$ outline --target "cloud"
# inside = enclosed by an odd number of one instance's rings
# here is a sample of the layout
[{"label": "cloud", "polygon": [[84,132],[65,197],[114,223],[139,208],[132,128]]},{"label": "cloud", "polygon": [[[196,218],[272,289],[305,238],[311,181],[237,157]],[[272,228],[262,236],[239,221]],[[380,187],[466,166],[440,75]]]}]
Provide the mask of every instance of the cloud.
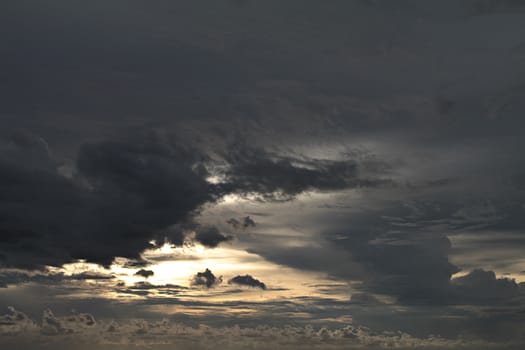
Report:
[{"label": "cloud", "polygon": [[217,247],[221,243],[229,241],[233,239],[233,237],[224,235],[214,226],[198,226],[195,231],[195,240],[205,246],[212,248]]},{"label": "cloud", "polygon": [[[238,1],[183,4],[177,1],[165,1],[145,11],[140,1],[116,1],[99,6],[96,1],[57,1],[50,7],[26,1],[13,1],[1,12],[0,29],[10,44],[0,49],[2,64],[13,68],[2,73],[0,119],[0,265],[31,269],[84,259],[108,266],[116,256],[137,260],[152,241],[182,244],[189,233],[210,248],[230,239],[221,229],[178,230],[176,226],[194,222],[223,222],[236,211],[226,211],[218,220],[194,217],[225,193],[260,199],[259,203],[230,204],[274,214],[270,223],[261,217],[260,230],[293,231],[295,236],[279,238],[272,234],[238,238],[241,246],[272,261],[348,281],[361,281],[362,293],[391,295],[400,304],[422,305],[420,309],[456,304],[499,305],[506,297],[518,304],[514,283],[497,277],[522,271],[524,213],[523,120],[523,2],[518,0],[477,0],[432,2],[337,1],[329,7],[314,1]],[[0,286],[30,282],[45,284],[65,279],[60,276],[41,277],[32,272],[29,276],[1,275]],[[491,235],[481,252],[472,240],[457,249],[454,235]],[[377,155],[377,163],[340,150],[361,147]],[[301,210],[291,214],[292,203],[273,203],[300,197]],[[205,181],[216,169],[224,183],[214,184]],[[252,228],[238,216],[229,225]],[[302,200],[306,192],[334,192]],[[518,238],[504,243],[502,237],[512,230]],[[459,270],[473,271],[457,279],[450,279]],[[240,136],[247,141],[227,147]],[[456,255],[471,256],[467,264]]]},{"label": "cloud", "polygon": [[229,225],[230,225],[235,229],[246,229],[250,227],[256,227],[256,222],[249,216],[247,216],[239,220],[235,218],[231,218],[226,221]]},{"label": "cloud", "polygon": [[55,273],[41,271],[32,273],[23,271],[11,270],[0,271],[0,288],[7,287],[10,285],[17,285],[25,283],[51,284],[56,284],[61,282],[74,281],[105,281],[112,280],[116,278],[114,275],[110,274],[97,273],[88,271],[67,275],[61,272]]},{"label": "cloud", "polygon": [[[232,238],[219,232],[217,228],[191,224],[192,217],[202,205],[213,202],[222,195],[233,192],[256,193],[266,199],[290,199],[302,192],[310,190],[327,190],[358,186],[374,186],[383,180],[358,179],[358,164],[352,161],[326,161],[306,159],[276,158],[262,150],[246,149],[229,158],[228,181],[216,186],[207,182],[204,175],[194,169],[207,157],[194,150],[181,146],[163,133],[147,132],[130,139],[83,144],[79,150],[73,175],[64,176],[50,154],[45,143],[35,135],[25,134],[20,140],[13,135],[3,139],[5,151],[0,159],[0,190],[3,194],[0,204],[0,215],[7,218],[0,225],[5,238],[0,245],[0,259],[5,266],[36,268],[46,265],[56,266],[79,259],[108,266],[116,256],[140,260],[140,253],[151,246],[151,240],[162,242],[166,239],[176,244],[182,244],[185,234],[184,225],[195,230],[195,239],[207,247],[214,247]],[[253,227],[255,223],[248,215],[239,224],[244,228]],[[31,163],[26,163],[27,156],[36,157]],[[175,228],[182,223],[183,230]]]},{"label": "cloud", "polygon": [[239,275],[234,277],[227,282],[230,284],[235,284],[243,286],[247,286],[251,287],[258,288],[265,290],[267,288],[266,287],[265,283],[261,282],[260,280],[256,279],[250,275]]},{"label": "cloud", "polygon": [[[361,176],[361,164],[354,159],[338,160],[323,160],[307,158],[297,158],[273,154],[262,149],[246,146],[241,142],[233,146],[226,158],[228,162],[228,168],[225,173],[226,181],[222,186],[226,192],[237,192],[241,194],[255,194],[266,200],[289,200],[301,193],[308,191],[331,191],[351,188],[366,187],[377,187],[391,183],[384,172],[377,174],[373,177]],[[252,223],[245,220],[243,224]]]},{"label": "cloud", "polygon": [[[78,153],[77,172],[73,178],[63,177],[39,138],[32,136],[31,142],[22,143],[13,137],[1,140],[7,151],[0,156],[0,190],[2,197],[0,204],[0,216],[8,218],[0,223],[0,231],[5,238],[0,245],[0,260],[7,266],[33,268],[45,265],[60,265],[80,258],[108,266],[116,256],[138,259],[140,252],[151,246],[149,242],[156,239],[163,242],[165,237],[176,243],[182,242],[181,233],[168,230],[169,226],[188,219],[199,206],[214,199],[214,193],[207,182],[193,171],[195,155],[163,139],[156,133],[137,140],[117,142],[105,142],[83,145]],[[27,156],[38,157],[35,161],[26,164]]]},{"label": "cloud", "polygon": [[506,278],[497,278],[493,271],[487,271],[480,269],[476,269],[465,275],[452,279],[451,282],[458,299],[464,302],[473,303],[487,303],[508,302],[512,299],[519,296],[525,296],[525,289],[517,284],[515,280]]},{"label": "cloud", "polygon": [[[449,339],[437,336],[425,337],[418,337],[398,331],[380,332],[356,325],[351,324],[332,328],[322,327],[284,325],[276,327],[261,324],[255,327],[241,327],[237,326],[221,327],[214,327],[203,324],[196,327],[184,324],[170,322],[168,319],[153,320],[139,319],[125,319],[117,321],[96,321],[91,314],[75,314],[68,316],[55,316],[51,310],[44,310],[42,324],[38,325],[27,318],[23,318],[33,326],[29,328],[22,328],[10,333],[11,337],[0,339],[0,345],[15,340],[21,345],[28,343],[34,345],[46,343],[60,349],[65,348],[88,346],[93,349],[109,349],[121,346],[144,346],[155,349],[163,349],[167,346],[171,349],[198,348],[207,349],[217,346],[230,349],[254,348],[299,349],[317,349],[321,348],[340,349],[355,349],[410,348],[417,349],[428,348],[467,348],[465,349],[519,348],[520,342],[507,342],[493,343],[463,338]],[[0,334],[8,334],[4,331],[11,325],[0,324]]]},{"label": "cloud", "polygon": [[222,283],[222,277],[217,277],[208,269],[207,269],[203,272],[199,272],[193,277],[192,281],[192,285],[197,286],[207,286],[205,287],[210,288],[214,287],[219,284]]},{"label": "cloud", "polygon": [[136,276],[140,276],[146,278],[146,279],[154,275],[154,272],[151,270],[140,269],[140,270],[135,273]]},{"label": "cloud", "polygon": [[353,303],[367,305],[379,305],[383,304],[378,298],[373,295],[369,293],[352,293],[350,301]]},{"label": "cloud", "polygon": [[125,262],[124,267],[129,268],[142,268],[146,267],[150,265],[150,262],[141,258],[142,259],[132,259]]},{"label": "cloud", "polygon": [[256,226],[256,222],[249,216],[245,216],[243,220],[243,228],[254,227]]},{"label": "cloud", "polygon": [[234,218],[231,218],[227,220],[226,223],[230,224],[233,228],[238,229],[240,225],[240,221]]},{"label": "cloud", "polygon": [[62,317],[56,317],[50,309],[46,309],[43,313],[42,320],[42,324],[40,330],[41,334],[48,336],[55,336],[64,335],[82,332],[88,329],[91,330],[98,324],[95,319],[91,314],[85,313],[80,313]]},{"label": "cloud", "polygon": [[153,292],[156,296],[171,297],[178,294],[182,291],[189,289],[187,287],[171,284],[166,284],[160,285],[152,284],[148,282],[140,281],[129,287],[126,287],[124,283],[117,284],[117,288],[115,289],[118,293],[122,293],[141,296],[148,296]]},{"label": "cloud", "polygon": [[23,333],[33,331],[38,327],[27,315],[17,310],[13,307],[8,307],[8,314],[0,315],[0,335],[3,336]]}]

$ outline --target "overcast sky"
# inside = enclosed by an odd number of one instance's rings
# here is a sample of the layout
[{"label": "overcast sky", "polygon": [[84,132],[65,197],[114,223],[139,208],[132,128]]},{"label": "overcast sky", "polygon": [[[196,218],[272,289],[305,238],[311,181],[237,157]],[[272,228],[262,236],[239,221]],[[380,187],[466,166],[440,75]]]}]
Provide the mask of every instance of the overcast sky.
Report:
[{"label": "overcast sky", "polygon": [[518,0],[417,1],[413,0],[265,0],[154,0],[3,0],[0,11],[0,345],[20,349],[268,349],[406,349],[522,349],[525,344],[525,90],[525,2]]}]

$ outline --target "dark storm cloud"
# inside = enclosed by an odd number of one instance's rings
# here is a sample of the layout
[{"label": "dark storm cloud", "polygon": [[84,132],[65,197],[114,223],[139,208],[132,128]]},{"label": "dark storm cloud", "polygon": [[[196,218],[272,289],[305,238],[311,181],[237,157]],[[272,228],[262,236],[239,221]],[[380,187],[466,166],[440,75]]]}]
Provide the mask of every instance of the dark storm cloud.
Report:
[{"label": "dark storm cloud", "polygon": [[[193,239],[211,248],[230,239],[219,230],[195,224],[200,209],[226,193],[258,198],[271,205],[274,200],[290,200],[307,191],[335,192],[352,189],[351,203],[325,203],[331,214],[298,218],[308,229],[303,237],[248,237],[246,249],[280,264],[323,273],[349,281],[360,280],[362,293],[386,294],[407,305],[499,305],[506,299],[521,306],[522,286],[497,276],[522,270],[524,211],[523,123],[525,67],[523,63],[524,5],[520,0],[414,1],[333,1],[328,5],[314,0],[201,2],[163,1],[146,5],[141,1],[46,1],[19,0],[2,4],[0,31],[7,36],[0,52],[0,119],[0,260],[3,265],[33,269],[45,265],[59,265],[82,258],[108,266],[116,255],[138,260],[152,240],[182,244],[190,231]],[[369,163],[356,155],[340,155],[338,146],[368,149],[382,161]],[[496,328],[520,317],[514,314],[481,320]],[[151,129],[173,132],[174,138],[142,132]],[[206,182],[208,175],[222,175],[220,185]],[[481,252],[476,242],[481,235],[490,235]],[[240,135],[250,143],[227,148]],[[455,236],[467,237],[460,249],[454,246]],[[254,227],[237,217],[230,225]],[[450,279],[461,268],[466,276]],[[7,285],[19,277],[4,276]],[[264,230],[266,224],[257,222],[257,231]],[[468,264],[456,258],[470,256]],[[6,127],[23,129],[12,133]]]},{"label": "dark storm cloud", "polygon": [[[498,221],[487,220],[487,215],[482,216],[483,220],[480,226],[479,216],[471,216],[460,221],[454,220],[459,210],[455,209],[448,211],[438,204],[428,205],[421,203],[414,203],[400,208],[391,207],[391,214],[377,213],[353,218],[351,226],[342,230],[331,238],[333,245],[350,252],[353,260],[365,268],[365,289],[396,296],[401,303],[435,303],[453,304],[466,302],[477,303],[486,303],[503,302],[512,297],[517,297],[523,293],[515,282],[509,279],[498,279],[492,271],[475,270],[460,278],[452,279],[453,274],[462,270],[449,259],[452,249],[451,241],[443,231],[453,234],[456,229],[461,231],[469,230],[475,235],[477,230],[483,229],[490,225],[499,225]],[[352,270],[346,271],[351,276]],[[472,213],[479,211],[475,208]]]},{"label": "dark storm cloud", "polygon": [[[0,225],[0,230],[4,238],[0,246],[0,255],[5,266],[34,267],[41,265],[57,265],[80,258],[107,265],[117,256],[139,259],[139,253],[148,247],[151,239],[163,241],[165,236],[176,243],[183,241],[180,233],[167,230],[168,226],[184,220],[201,205],[213,199],[215,195],[205,180],[193,171],[194,154],[173,147],[154,135],[130,142],[107,142],[96,144],[86,144],[79,150],[77,172],[73,178],[63,176],[49,155],[42,140],[35,136],[31,142],[21,142],[14,137],[1,139],[3,151],[0,160],[0,189],[2,196],[0,215],[3,219]],[[28,163],[29,157],[36,158]]]},{"label": "dark storm cloud", "polygon": [[193,277],[192,281],[192,285],[197,286],[204,286],[208,288],[210,288],[222,283],[222,277],[217,277],[208,269],[207,269],[203,272],[199,272]]},{"label": "dark storm cloud", "polygon": [[[359,165],[353,161],[331,161],[285,158],[274,159],[263,150],[247,149],[229,160],[226,183],[212,185],[205,181],[206,172],[200,170],[207,157],[197,151],[181,146],[164,134],[152,131],[130,139],[85,144],[80,147],[75,167],[70,175],[62,174],[60,166],[52,157],[44,140],[26,132],[3,137],[3,151],[0,159],[2,202],[0,208],[0,215],[5,218],[0,225],[5,238],[0,245],[0,255],[5,265],[31,268],[43,265],[59,265],[77,259],[108,265],[118,256],[138,260],[142,251],[150,246],[151,239],[161,243],[165,240],[181,245],[189,229],[195,230],[195,240],[210,248],[232,239],[215,228],[191,223],[191,216],[202,205],[215,201],[220,195],[230,193],[251,193],[266,199],[290,199],[302,192],[312,190],[332,190],[360,186],[378,186],[386,180],[364,179],[359,178]],[[241,221],[244,229],[256,223],[248,216]]]},{"label": "dark storm cloud", "polygon": [[[2,61],[12,68],[3,72],[4,84],[13,88],[3,90],[3,112],[32,114],[36,112],[55,113],[96,114],[98,120],[116,115],[153,113],[158,117],[168,117],[174,109],[191,113],[191,101],[180,104],[172,96],[191,96],[237,90],[244,84],[241,69],[227,60],[222,54],[190,44],[178,41],[175,37],[160,39],[162,30],[141,14],[143,6],[137,1],[117,1],[112,4],[80,1],[70,2],[55,0],[46,6],[30,0],[5,4],[2,29],[14,31],[11,49],[2,49]],[[157,4],[156,11],[176,11],[180,5]],[[146,32],[151,30],[159,34],[155,39]],[[31,25],[19,23],[21,19],[27,20]],[[90,18],[98,18],[95,24]],[[169,15],[164,20],[169,21]]]},{"label": "dark storm cloud", "polygon": [[[444,305],[468,303],[486,304],[507,302],[512,296],[519,303],[523,292],[514,281],[496,278],[493,271],[472,272],[450,259],[455,250],[451,242],[456,232],[461,233],[464,240],[484,235],[485,239],[494,238],[484,244],[492,246],[481,252],[490,256],[479,256],[480,261],[490,261],[497,243],[503,244],[500,253],[518,251],[523,242],[518,236],[510,236],[511,242],[500,233],[516,227],[507,225],[515,220],[509,207],[502,209],[484,204],[480,205],[477,199],[472,203],[450,201],[449,197],[433,197],[434,189],[429,199],[426,194],[417,200],[397,201],[383,201],[376,209],[364,207],[368,202],[363,198],[364,205],[355,199],[350,203],[359,210],[344,206],[331,208],[300,225],[307,231],[313,225],[315,231],[323,232],[320,238],[303,236],[304,245],[290,246],[286,244],[287,239],[272,235],[268,240],[262,236],[253,238],[249,251],[259,254],[272,261],[297,268],[326,272],[336,277],[351,280],[360,280],[365,283],[356,288],[364,292],[391,295],[402,304]],[[478,287],[460,287],[452,275],[460,271],[470,277],[465,277],[465,283],[470,284],[479,279],[475,276],[483,277]],[[509,261],[519,262],[520,256],[518,252]],[[511,251],[511,245],[518,245]],[[402,194],[406,189],[398,189]],[[473,255],[477,251],[473,245]],[[462,251],[466,253],[464,244]]]},{"label": "dark storm cloud", "polygon": [[234,277],[227,282],[230,284],[235,284],[243,286],[247,286],[251,287],[258,288],[265,290],[267,288],[266,287],[265,283],[264,283],[250,275],[239,275]]}]

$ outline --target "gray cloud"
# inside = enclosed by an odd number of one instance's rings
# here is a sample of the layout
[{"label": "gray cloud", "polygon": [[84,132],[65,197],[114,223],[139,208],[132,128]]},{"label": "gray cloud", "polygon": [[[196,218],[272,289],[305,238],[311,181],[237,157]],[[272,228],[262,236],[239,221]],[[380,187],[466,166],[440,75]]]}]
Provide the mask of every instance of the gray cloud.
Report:
[{"label": "gray cloud", "polygon": [[[132,319],[117,322],[97,321],[91,314],[75,314],[68,316],[55,316],[51,310],[45,310],[41,326],[25,318],[23,322],[31,322],[32,327],[14,330],[10,338],[1,338],[1,344],[8,344],[15,339],[22,345],[29,341],[34,345],[48,343],[55,347],[62,348],[66,341],[69,345],[88,346],[95,349],[118,348],[119,344],[150,346],[155,349],[163,344],[175,349],[186,348],[190,345],[205,349],[215,346],[227,346],[234,349],[250,346],[268,346],[279,349],[291,349],[300,348],[315,349],[320,347],[337,349],[342,348],[365,348],[376,349],[398,347],[419,349],[424,348],[475,348],[490,349],[495,347],[495,343],[461,339],[449,339],[438,337],[419,338],[402,332],[376,332],[361,326],[351,325],[335,328],[315,328],[310,326],[302,327],[287,325],[280,328],[262,325],[255,327],[222,327],[218,328],[205,325],[193,327],[182,324],[175,324],[166,319],[160,320]],[[500,348],[517,349],[520,343],[499,343]],[[3,335],[5,329],[13,326],[1,324],[0,331]],[[23,315],[12,308],[12,314]]]},{"label": "gray cloud", "polygon": [[91,314],[85,313],[73,314],[69,316],[61,317],[56,317],[51,309],[46,309],[43,313],[40,331],[41,334],[47,336],[58,336],[76,333],[80,333],[86,330],[94,328],[97,324],[96,320]]},{"label": "gray cloud", "polygon": [[[219,224],[234,216],[229,225],[254,230],[231,243],[277,263],[347,281],[360,281],[362,305],[368,304],[365,295],[387,294],[405,307],[420,307],[411,322],[427,315],[433,324],[460,319],[485,333],[500,334],[502,328],[517,328],[521,317],[506,310],[487,317],[487,309],[505,309],[505,300],[522,308],[522,285],[498,276],[521,276],[524,218],[523,114],[524,108],[524,4],[518,0],[414,1],[336,1],[327,5],[311,0],[200,2],[164,1],[145,7],[141,1],[49,1],[19,0],[5,5],[0,13],[0,29],[8,44],[0,48],[0,91],[0,265],[34,270],[82,259],[108,266],[117,255],[132,260],[137,269],[146,268],[140,254],[154,242],[180,244],[189,238],[210,248],[231,240]],[[215,220],[198,216],[226,193],[259,199],[258,203],[243,204]],[[18,274],[1,271],[0,286],[47,284],[67,278],[42,271]],[[257,227],[236,215],[253,205],[273,218],[257,217]],[[319,206],[313,211],[307,201],[291,204],[306,192],[324,192],[309,198]],[[472,306],[479,313],[448,314],[448,307]],[[77,275],[78,281],[108,277]],[[205,181],[215,175],[223,182],[216,184]],[[467,275],[451,279],[460,270]]]},{"label": "gray cloud", "polygon": [[264,283],[250,275],[239,275],[234,277],[227,282],[230,284],[235,284],[243,286],[247,286],[257,288],[264,290],[266,289],[266,287],[265,283]]},{"label": "gray cloud", "polygon": [[509,302],[520,295],[525,297],[525,289],[519,286],[514,280],[506,278],[496,278],[494,271],[486,271],[479,269],[472,271],[467,275],[456,278],[451,281],[452,285],[459,296],[464,302],[474,303],[477,302],[488,303]]},{"label": "gray cloud", "polygon": [[1,158],[3,199],[0,212],[4,218],[0,227],[5,238],[0,246],[0,253],[6,266],[33,267],[40,265],[58,265],[80,258],[107,265],[117,256],[139,258],[139,253],[151,245],[147,241],[157,238],[162,241],[166,235],[175,243],[183,241],[181,237],[162,230],[173,224],[186,219],[200,205],[215,198],[213,192],[205,181],[192,170],[193,160],[183,150],[175,149],[154,135],[149,138],[138,140],[134,143],[113,142],[85,145],[80,149],[78,159],[78,173],[74,179],[62,176],[45,151],[38,162],[25,163],[25,157],[16,157],[17,153],[32,154],[38,151],[38,137],[32,144],[22,145],[8,139],[4,141],[7,148],[7,157]]},{"label": "gray cloud", "polygon": [[196,229],[195,237],[196,241],[197,241],[203,245],[211,248],[216,247],[221,243],[229,241],[233,239],[233,237],[224,235],[215,227],[203,227],[201,226]]},{"label": "gray cloud", "polygon": [[135,273],[136,276],[140,276],[146,278],[146,279],[154,275],[154,272],[151,270],[140,269],[140,270]]},{"label": "gray cloud", "polygon": [[249,216],[240,219],[239,220],[235,218],[231,218],[226,221],[226,223],[230,225],[235,229],[245,229],[256,226],[256,222]]},{"label": "gray cloud", "polygon": [[203,272],[199,272],[193,277],[192,281],[192,285],[197,286],[204,286],[208,288],[210,288],[214,287],[219,284],[222,283],[222,277],[217,277],[208,269],[207,269]]},{"label": "gray cloud", "polygon": [[32,273],[23,271],[11,270],[0,271],[0,288],[9,286],[10,285],[16,285],[26,283],[52,284],[70,281],[108,281],[116,278],[115,275],[89,272],[84,272],[67,275],[63,273],[52,273],[45,271],[40,271],[36,273]]},{"label": "gray cloud", "polygon": [[[375,178],[361,177],[361,165],[352,159],[336,161],[288,157],[269,153],[262,149],[257,149],[241,144],[233,146],[227,158],[229,165],[225,175],[227,180],[223,186],[226,192],[238,192],[242,194],[255,194],[260,196],[264,199],[281,200],[288,200],[303,192],[311,190],[330,191],[360,187],[374,187],[389,184],[389,178],[383,178],[385,174],[381,173]],[[252,225],[245,218],[243,224]]]}]

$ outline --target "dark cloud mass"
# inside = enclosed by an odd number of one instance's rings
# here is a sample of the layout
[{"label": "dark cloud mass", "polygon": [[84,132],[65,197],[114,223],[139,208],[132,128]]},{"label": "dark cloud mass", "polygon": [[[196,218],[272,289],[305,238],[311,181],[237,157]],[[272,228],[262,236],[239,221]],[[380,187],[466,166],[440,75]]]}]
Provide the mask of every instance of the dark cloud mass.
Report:
[{"label": "dark cloud mass", "polygon": [[[525,164],[521,150],[525,149],[525,1],[515,0],[330,0],[230,0],[226,1],[138,0],[7,0],[0,3],[0,306],[10,308],[0,319],[0,349],[71,348],[103,350],[136,345],[166,350],[178,338],[182,348],[369,348],[465,348],[522,349],[525,342]],[[228,284],[211,271],[230,277]]]},{"label": "dark cloud mass", "polygon": [[[192,170],[193,160],[184,151],[165,144],[154,134],[144,139],[127,142],[107,142],[83,145],[79,151],[76,172],[71,178],[62,175],[39,137],[31,135],[32,141],[20,144],[15,137],[3,138],[3,147],[6,151],[1,159],[1,178],[2,203],[0,214],[3,218],[0,228],[4,238],[0,246],[2,260],[6,266],[33,267],[41,265],[58,265],[77,259],[84,259],[106,265],[111,263],[114,257],[139,258],[139,253],[150,246],[149,241],[156,238],[161,241],[170,234],[166,229],[171,225],[188,218],[192,211],[215,197],[207,182]],[[181,236],[168,237],[175,242],[182,241]],[[33,162],[26,162],[27,157],[39,157]]]},{"label": "dark cloud mass", "polygon": [[[191,214],[201,206],[217,199],[222,193],[254,193],[268,199],[288,199],[306,190],[325,190],[357,186],[356,165],[352,162],[328,162],[309,160],[302,161],[304,166],[294,166],[291,159],[271,160],[265,152],[253,150],[230,159],[227,182],[217,185],[209,184],[196,166],[206,158],[197,151],[182,147],[163,135],[153,132],[128,140],[84,144],[80,147],[73,174],[66,176],[61,173],[60,165],[54,161],[44,140],[25,131],[20,131],[3,138],[2,177],[2,205],[0,214],[5,218],[0,226],[6,238],[0,246],[2,259],[6,266],[35,267],[46,265],[59,265],[79,258],[109,266],[114,257],[139,258],[139,254],[150,245],[151,240],[163,241],[165,236],[174,243],[183,243],[183,233],[179,230],[169,230],[171,226],[191,219]],[[231,239],[212,227],[197,227],[195,239],[206,246],[215,247],[220,243]],[[247,216],[241,226],[246,228],[256,224]],[[27,157],[36,159],[27,164]]]}]

